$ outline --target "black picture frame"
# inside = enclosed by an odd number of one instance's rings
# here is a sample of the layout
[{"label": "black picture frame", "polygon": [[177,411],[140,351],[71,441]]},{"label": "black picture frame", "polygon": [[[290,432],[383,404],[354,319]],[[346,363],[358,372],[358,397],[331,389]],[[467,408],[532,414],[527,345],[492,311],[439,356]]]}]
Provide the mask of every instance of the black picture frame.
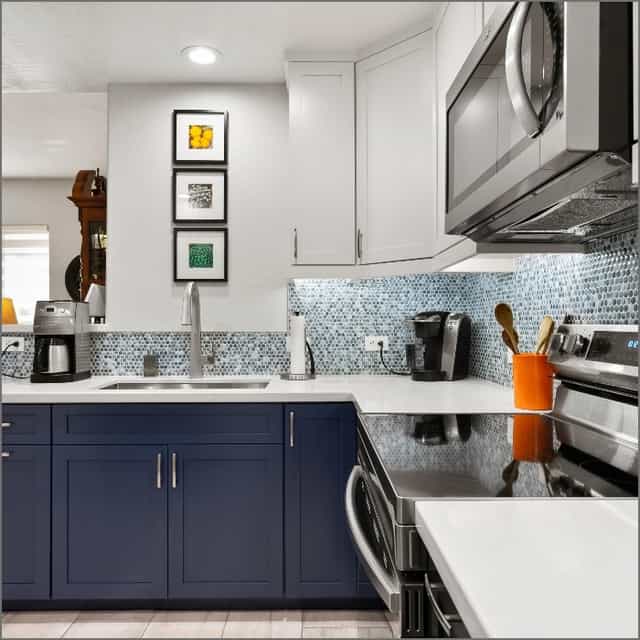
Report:
[{"label": "black picture frame", "polygon": [[[196,110],[182,110],[173,110],[173,164],[181,166],[189,165],[204,166],[219,166],[228,164],[228,111]],[[220,115],[224,115],[224,158],[221,160],[178,160],[177,137],[177,122],[178,116],[183,114]]]},{"label": "black picture frame", "polygon": [[[186,227],[184,228],[174,227],[173,232],[173,275],[174,282],[186,282],[193,281],[200,282],[223,283],[227,283],[229,274],[228,271],[228,228],[204,227]],[[196,278],[192,277],[184,278],[178,278],[177,251],[178,241],[178,237],[181,232],[196,232],[219,233],[224,236],[224,278]]]},{"label": "black picture frame", "polygon": [[[214,169],[204,168],[203,169],[178,167],[173,169],[172,180],[172,219],[174,224],[191,224],[195,223],[200,224],[226,224],[228,220],[228,191],[227,168]],[[209,219],[203,218],[191,219],[177,218],[177,183],[177,176],[180,174],[190,174],[188,173],[199,174],[222,174],[224,185],[224,200],[223,198],[224,215],[222,219]]]}]

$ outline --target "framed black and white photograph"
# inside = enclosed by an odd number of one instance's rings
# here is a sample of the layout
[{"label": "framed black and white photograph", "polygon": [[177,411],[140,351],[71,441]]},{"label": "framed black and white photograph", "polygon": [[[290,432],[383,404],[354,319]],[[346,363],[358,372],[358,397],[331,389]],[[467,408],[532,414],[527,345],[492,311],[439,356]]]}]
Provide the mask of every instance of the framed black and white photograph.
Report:
[{"label": "framed black and white photograph", "polygon": [[173,221],[177,223],[185,222],[214,223],[227,223],[227,203],[226,170],[173,169]]},{"label": "framed black and white photograph", "polygon": [[189,228],[191,229],[174,228],[174,281],[197,281],[226,282],[228,278],[227,229]]},{"label": "framed black and white photograph", "polygon": [[173,130],[174,158],[174,164],[227,164],[228,112],[224,112],[197,110],[173,110],[174,124]]}]

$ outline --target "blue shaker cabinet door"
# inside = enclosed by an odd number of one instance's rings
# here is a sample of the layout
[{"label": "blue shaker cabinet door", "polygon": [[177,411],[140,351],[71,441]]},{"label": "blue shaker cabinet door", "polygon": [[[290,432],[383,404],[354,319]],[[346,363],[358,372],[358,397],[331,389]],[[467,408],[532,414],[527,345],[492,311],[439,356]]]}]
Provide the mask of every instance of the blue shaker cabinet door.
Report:
[{"label": "blue shaker cabinet door", "polygon": [[169,598],[275,598],[283,595],[283,541],[282,522],[283,500],[282,492],[283,472],[282,445],[236,444],[237,445],[170,446],[168,450],[171,463],[169,495]]},{"label": "blue shaker cabinet door", "polygon": [[356,556],[348,532],[344,504],[344,496],[347,479],[356,459],[356,415],[352,404],[292,404],[285,407],[285,451],[286,593],[289,598],[354,598],[372,596],[358,589]]},{"label": "blue shaker cabinet door", "polygon": [[166,574],[167,460],[165,447],[149,446],[53,446],[52,597],[85,599],[166,598]]},{"label": "blue shaker cabinet door", "polygon": [[13,446],[5,444],[3,448],[2,467],[2,551],[3,599],[49,599],[50,592],[50,447],[45,445],[19,445]]}]

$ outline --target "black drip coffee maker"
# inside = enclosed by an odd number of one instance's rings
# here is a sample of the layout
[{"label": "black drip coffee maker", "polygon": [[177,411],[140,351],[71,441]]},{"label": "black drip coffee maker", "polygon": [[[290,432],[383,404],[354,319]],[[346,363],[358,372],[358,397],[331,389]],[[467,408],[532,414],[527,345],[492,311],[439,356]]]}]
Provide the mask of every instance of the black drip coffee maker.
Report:
[{"label": "black drip coffee maker", "polygon": [[416,337],[416,357],[412,367],[412,379],[420,381],[436,381],[445,379],[445,373],[442,369],[442,351],[445,321],[450,313],[445,311],[429,311],[418,313],[413,319],[413,324]]}]

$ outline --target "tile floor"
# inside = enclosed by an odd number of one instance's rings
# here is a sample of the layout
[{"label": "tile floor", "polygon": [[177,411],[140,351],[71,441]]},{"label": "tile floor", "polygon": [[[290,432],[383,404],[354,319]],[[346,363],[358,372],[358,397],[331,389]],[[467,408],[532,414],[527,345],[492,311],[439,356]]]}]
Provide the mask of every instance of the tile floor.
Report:
[{"label": "tile floor", "polygon": [[2,624],[2,638],[365,638],[376,639],[393,637],[382,611],[312,610],[273,611],[104,611],[10,612],[3,615]]}]

